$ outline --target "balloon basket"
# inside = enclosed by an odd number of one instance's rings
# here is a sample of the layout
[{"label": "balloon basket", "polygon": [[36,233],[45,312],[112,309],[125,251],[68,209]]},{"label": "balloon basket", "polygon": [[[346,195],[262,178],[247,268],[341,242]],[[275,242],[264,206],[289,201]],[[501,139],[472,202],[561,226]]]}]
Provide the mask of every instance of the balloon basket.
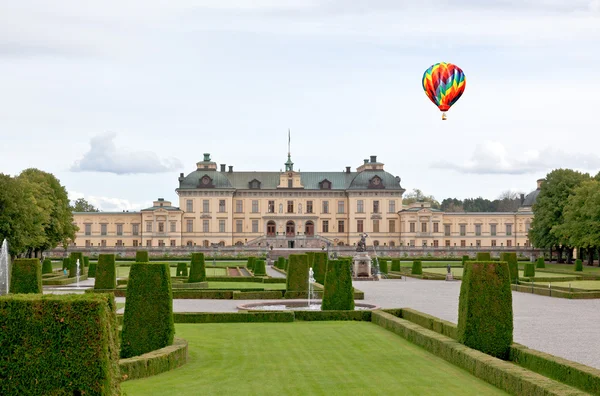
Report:
[{"label": "balloon basket", "polygon": [[443,112],[442,115],[442,120],[447,120],[447,116],[445,112]]}]

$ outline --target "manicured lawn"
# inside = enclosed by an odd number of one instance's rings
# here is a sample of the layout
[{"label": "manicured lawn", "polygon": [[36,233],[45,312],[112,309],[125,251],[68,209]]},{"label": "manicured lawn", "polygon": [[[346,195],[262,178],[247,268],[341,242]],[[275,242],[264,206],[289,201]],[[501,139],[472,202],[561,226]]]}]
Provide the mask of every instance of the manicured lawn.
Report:
[{"label": "manicured lawn", "polygon": [[209,288],[212,289],[258,289],[262,288],[266,290],[286,290],[286,283],[266,283],[244,282],[209,282]]},{"label": "manicured lawn", "polygon": [[[596,266],[587,266],[585,261],[583,264],[583,272],[575,272],[574,270],[575,264],[567,264],[545,263],[545,270],[554,270],[562,272],[566,272],[575,274],[579,274],[583,273],[596,275],[600,276],[600,267]],[[522,268],[521,263],[519,263],[521,268]]]},{"label": "manicured lawn", "polygon": [[[422,268],[437,267],[446,267],[449,263],[453,267],[458,267],[462,268],[462,261],[422,261]],[[413,260],[407,261],[405,259],[401,261],[401,267],[412,267]],[[392,270],[391,269],[391,261],[388,261],[388,269]]]},{"label": "manicured lawn", "polygon": [[222,268],[206,267],[206,276],[210,277],[213,276],[227,276],[227,272],[226,268]]},{"label": "manicured lawn", "polygon": [[[560,282],[552,282],[552,287],[556,287],[555,286],[567,288],[572,287],[573,289],[590,290],[594,290],[595,291],[600,290],[600,281],[586,280],[580,281],[574,281],[568,282],[570,281]],[[546,283],[535,284],[537,285],[546,287],[549,285]]]},{"label": "manicured lawn", "polygon": [[[213,268],[206,266],[206,276],[227,276],[227,272],[225,268]],[[117,267],[117,277],[121,278],[125,278],[129,276],[130,266],[124,267]],[[170,267],[171,276],[176,276],[176,267]],[[189,267],[188,270],[189,272]]]},{"label": "manicured lawn", "polygon": [[121,388],[128,395],[197,395],[201,394],[240,395],[353,395],[375,394],[388,395],[492,395],[505,393],[392,333],[368,322],[297,322],[292,323],[194,324],[176,324],[176,334],[189,342],[189,362],[181,368],[149,378],[123,382]]},{"label": "manicured lawn", "polygon": [[[536,272],[536,277],[551,278],[564,278],[570,276],[565,274],[546,272]],[[430,273],[443,274],[447,274],[447,268],[427,268],[426,272]],[[462,277],[463,273],[463,268],[461,267],[459,268],[452,268],[451,271],[453,275]],[[524,275],[523,271],[519,269],[519,277],[523,277]],[[573,277],[574,281],[577,278]]]}]

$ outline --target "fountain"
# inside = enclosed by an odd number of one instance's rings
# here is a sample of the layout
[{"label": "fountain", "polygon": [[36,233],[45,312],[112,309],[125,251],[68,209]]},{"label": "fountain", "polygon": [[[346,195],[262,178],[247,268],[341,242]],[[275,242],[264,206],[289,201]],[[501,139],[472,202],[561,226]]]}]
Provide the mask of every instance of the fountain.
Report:
[{"label": "fountain", "polygon": [[76,287],[79,288],[80,276],[80,264],[79,259],[77,259],[76,264]]},{"label": "fountain", "polygon": [[[314,285],[315,281],[314,274],[312,267],[309,268],[308,286],[307,305],[308,309],[311,309],[311,297],[314,301]],[[319,308],[320,310],[320,305]]]},{"label": "fountain", "polygon": [[8,250],[8,244],[5,238],[0,249],[0,295],[4,295],[9,293],[10,287],[10,277],[11,267],[10,258]]}]

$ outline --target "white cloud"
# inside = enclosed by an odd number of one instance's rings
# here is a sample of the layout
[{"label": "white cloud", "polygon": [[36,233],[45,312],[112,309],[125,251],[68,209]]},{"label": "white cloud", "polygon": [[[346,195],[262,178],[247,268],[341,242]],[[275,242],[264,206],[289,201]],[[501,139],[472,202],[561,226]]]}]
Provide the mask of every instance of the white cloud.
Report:
[{"label": "white cloud", "polygon": [[515,175],[539,172],[547,172],[556,168],[569,168],[596,173],[600,168],[600,157],[590,153],[569,153],[553,148],[548,147],[541,150],[528,150],[522,153],[509,152],[502,143],[493,141],[485,141],[475,147],[475,151],[469,160],[462,163],[453,163],[446,161],[442,161],[432,164],[432,168],[449,169],[462,173],[475,174],[508,174]]},{"label": "white cloud", "polygon": [[176,170],[182,167],[181,162],[176,158],[160,159],[154,152],[144,151],[133,151],[126,148],[117,147],[114,143],[116,133],[110,133],[93,137],[90,142],[91,149],[85,154],[82,159],[75,162],[70,170],[76,172],[90,171],[95,172],[104,172],[118,174],[158,173]]},{"label": "white cloud", "polygon": [[100,196],[87,196],[81,192],[73,191],[68,191],[69,200],[73,201],[80,198],[84,198],[91,204],[98,209],[105,212],[137,211],[152,206],[152,201],[134,202],[126,199]]}]

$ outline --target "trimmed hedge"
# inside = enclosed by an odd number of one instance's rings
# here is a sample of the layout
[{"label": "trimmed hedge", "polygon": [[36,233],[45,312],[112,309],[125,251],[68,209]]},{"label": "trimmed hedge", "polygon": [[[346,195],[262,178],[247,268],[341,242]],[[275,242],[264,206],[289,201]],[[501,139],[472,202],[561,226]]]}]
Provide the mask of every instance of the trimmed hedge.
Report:
[{"label": "trimmed hedge", "polygon": [[96,262],[92,262],[89,266],[88,271],[88,275],[87,273],[88,278],[95,278],[96,274],[97,267],[97,263]]},{"label": "trimmed hedge", "polygon": [[508,262],[507,263],[509,267],[509,272],[511,279],[511,283],[518,283],[519,276],[517,256],[516,253],[506,252],[500,253],[500,261]]},{"label": "trimmed hedge", "polygon": [[316,252],[314,258],[313,267],[315,281],[323,286],[325,282],[325,276],[327,269],[328,260],[326,252]]},{"label": "trimmed hedge", "polygon": [[457,338],[457,325],[453,323],[446,321],[419,311],[407,308],[401,308],[397,316],[428,329],[456,340]]},{"label": "trimmed hedge", "polygon": [[84,262],[84,267],[87,267],[85,268],[89,267],[90,261],[89,262],[89,258],[88,256],[84,256],[83,258]]},{"label": "trimmed hedge", "polygon": [[159,349],[172,344],[174,339],[174,326],[172,310],[172,295],[169,265],[163,264],[139,263],[131,267],[127,289],[127,297],[124,315],[122,335],[121,358],[128,358],[141,355],[148,352]]},{"label": "trimmed hedge", "polygon": [[284,291],[280,290],[266,290],[262,291],[233,291],[233,300],[242,300],[263,299],[280,299],[283,297]]},{"label": "trimmed hedge", "polygon": [[310,251],[306,253],[306,254],[308,258],[308,264],[309,268],[313,268],[314,271],[314,267],[315,253],[314,251]]},{"label": "trimmed hedge", "polygon": [[284,269],[285,267],[285,258],[283,256],[279,256],[277,261],[276,263],[276,267],[280,269]]},{"label": "trimmed hedge", "polygon": [[15,295],[0,297],[0,329],[2,329],[0,355],[0,395],[120,395],[120,381],[118,361],[118,337],[114,298],[106,294],[92,294],[78,295]]},{"label": "trimmed hedge", "polygon": [[308,292],[308,272],[309,268],[308,263],[308,256],[304,254],[293,254],[289,256],[289,261],[287,273],[286,291],[297,292]]},{"label": "trimmed hedge", "polygon": [[391,264],[391,271],[396,272],[400,272],[401,270],[401,263],[400,259],[392,259]]},{"label": "trimmed hedge", "polygon": [[[69,263],[70,261],[70,264],[68,276],[70,278],[76,278],[77,274],[77,260],[72,257],[71,257]],[[79,269],[79,273],[80,277],[85,274],[84,273],[84,269],[83,265],[85,265],[80,261]]]},{"label": "trimmed hedge", "polygon": [[380,273],[386,274],[388,273],[388,269],[387,260],[385,259],[379,259],[379,269]]},{"label": "trimmed hedge", "polygon": [[65,269],[68,271],[69,271],[71,267],[70,262],[70,258],[66,257],[67,258],[63,258],[62,269],[63,273]]},{"label": "trimmed hedge", "polygon": [[190,269],[188,281],[189,283],[202,282],[206,281],[206,274],[204,254],[202,253],[192,253]]},{"label": "trimmed hedge", "polygon": [[482,261],[487,262],[491,261],[491,253],[489,252],[478,252],[476,255],[476,261]]},{"label": "trimmed hedge", "polygon": [[423,271],[422,270],[422,264],[420,260],[415,260],[412,265],[411,274],[416,275],[422,275]]},{"label": "trimmed hedge", "polygon": [[186,340],[182,339],[175,339],[172,345],[135,357],[120,360],[119,363],[122,381],[135,379],[144,378],[166,372],[181,366],[187,362],[188,354],[188,344]]},{"label": "trimmed hedge", "polygon": [[149,255],[148,251],[142,250],[137,250],[136,253],[135,262],[138,263],[145,263],[149,262]]},{"label": "trimmed hedge", "polygon": [[266,272],[265,261],[261,259],[259,259],[255,261],[254,268],[254,275],[257,276],[266,276]]},{"label": "trimmed hedge", "polygon": [[574,269],[574,271],[583,271],[582,259],[576,259]]},{"label": "trimmed hedge", "polygon": [[462,263],[462,267],[464,268],[466,262],[469,261],[470,257],[467,255],[463,255],[461,259]]},{"label": "trimmed hedge", "polygon": [[187,277],[188,276],[188,272],[187,265],[185,262],[179,262],[181,263],[177,263],[176,276],[183,276]]},{"label": "trimmed hedge", "polygon": [[308,310],[306,311],[294,311],[295,320],[302,321],[371,321],[372,310],[346,310],[324,311],[316,311]]},{"label": "trimmed hedge", "polygon": [[510,276],[508,266],[505,262],[482,262],[476,261],[467,263],[464,270],[459,299],[459,305],[457,339],[465,345],[501,359],[507,359],[509,355],[509,349],[513,339],[513,327],[512,294],[510,284]]},{"label": "trimmed hedge", "polygon": [[115,254],[100,254],[98,258],[97,265],[95,271],[95,280],[94,289],[116,289],[116,275]]},{"label": "trimmed hedge", "polygon": [[[82,252],[72,252],[70,255],[71,265],[70,269],[71,268],[75,268],[74,272],[76,269],[76,264],[77,260],[79,260],[80,266],[80,276],[85,274],[85,266],[84,257]],[[69,277],[76,277],[75,272],[72,274],[74,275],[69,274]]]},{"label": "trimmed hedge", "polygon": [[38,258],[28,259],[24,258],[14,259],[11,272],[11,279],[9,291],[13,294],[26,293],[42,293],[43,290],[42,285],[42,269]]},{"label": "trimmed hedge", "polygon": [[254,269],[254,263],[256,259],[255,257],[248,257],[247,263],[246,267],[250,270],[253,271]]},{"label": "trimmed hedge", "polygon": [[543,257],[538,257],[536,263],[536,268],[546,268],[545,265],[545,261]]},{"label": "trimmed hedge", "polygon": [[289,265],[289,260],[287,257],[285,260],[284,267],[284,271],[285,269],[286,273]]},{"label": "trimmed hedge", "polygon": [[328,264],[324,288],[322,304],[322,310],[354,310],[355,305],[354,300],[352,282],[352,271],[351,264],[345,260],[331,260]]},{"label": "trimmed hedge", "polygon": [[526,263],[524,267],[524,277],[535,277],[535,265],[532,263]]},{"label": "trimmed hedge", "polygon": [[294,322],[294,311],[246,311],[244,312],[232,312],[198,313],[174,313],[173,316],[175,323],[247,323],[270,322]]},{"label": "trimmed hedge", "polygon": [[47,258],[43,260],[42,267],[42,274],[51,274],[53,271],[52,263],[50,259]]}]

